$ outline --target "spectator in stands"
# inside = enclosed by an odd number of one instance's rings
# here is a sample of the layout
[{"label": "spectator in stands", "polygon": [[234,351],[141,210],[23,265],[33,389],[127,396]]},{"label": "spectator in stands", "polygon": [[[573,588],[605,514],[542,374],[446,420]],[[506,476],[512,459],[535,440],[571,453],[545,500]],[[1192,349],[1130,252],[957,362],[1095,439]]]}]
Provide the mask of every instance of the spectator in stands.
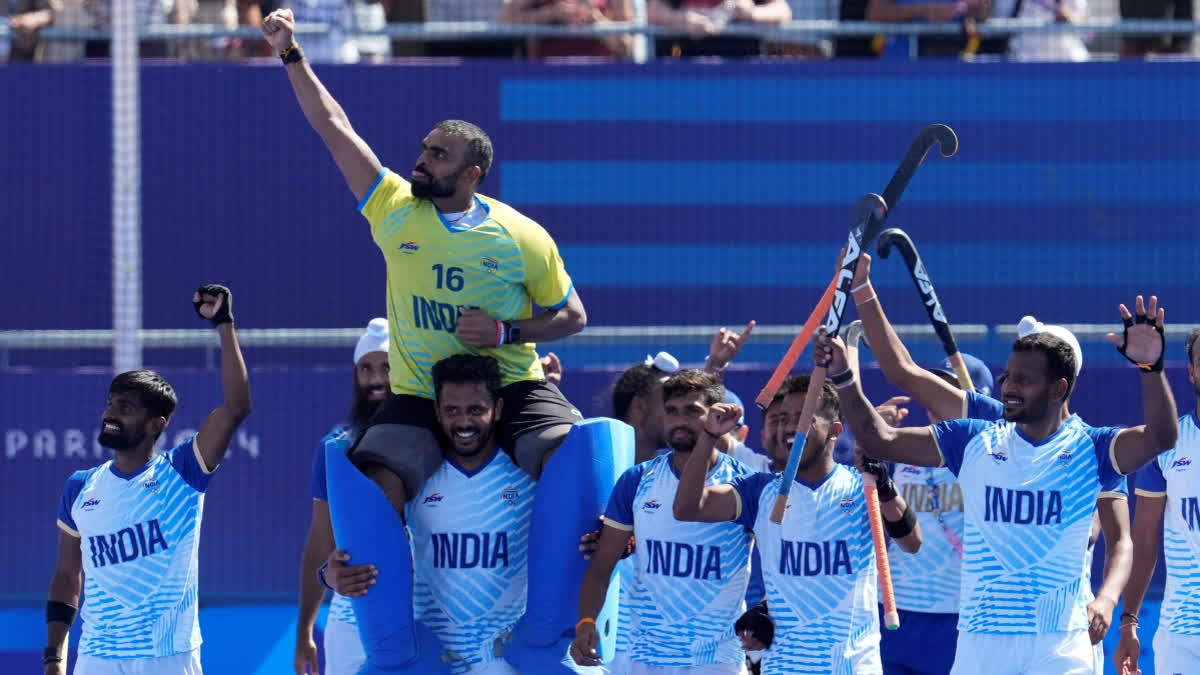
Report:
[{"label": "spectator in stands", "polygon": [[[489,39],[433,41],[426,45],[425,52],[427,56],[442,57],[513,58],[522,55],[524,40],[517,38],[493,38]],[[426,22],[499,22],[504,0],[425,0]]]},{"label": "spectator in stands", "polygon": [[[1077,62],[1089,60],[1089,53],[1079,33],[1018,33],[1009,37],[1007,55],[1015,60],[1028,61],[1064,61]],[[992,15],[998,17],[1035,19],[1047,22],[1077,22],[1085,18],[1087,10],[1087,0],[995,0]]]},{"label": "spectator in stands", "polygon": [[[1152,19],[1191,22],[1194,16],[1192,0],[1120,0],[1119,7],[1121,19]],[[1143,56],[1150,54],[1190,53],[1192,46],[1193,35],[1188,34],[1152,36],[1136,35],[1125,36],[1121,43],[1121,56]]]},{"label": "spectator in stands", "polygon": [[6,18],[11,34],[11,41],[0,40],[0,61],[29,62],[36,60],[41,43],[40,31],[53,23],[55,14],[48,0],[6,0],[0,7],[0,16]]},{"label": "spectator in stands", "polygon": [[[506,0],[500,12],[500,21],[510,24],[538,24],[595,25],[616,22],[627,22],[632,20],[632,0]],[[595,39],[569,38],[528,39],[526,47],[528,55],[532,58],[575,56],[611,57],[626,59],[632,55],[633,35],[623,35]]]},{"label": "spectator in stands", "polygon": [[[327,34],[308,36],[305,43],[305,56],[313,62],[355,63],[363,59],[365,46],[367,54],[378,57],[390,56],[390,43],[386,37],[370,37],[356,38],[349,35],[358,27],[365,29],[382,28],[386,23],[383,6],[376,0],[284,0],[283,5],[292,9],[298,23],[315,23],[328,25],[331,29]],[[248,12],[251,18],[257,16],[261,24],[261,17],[270,13],[274,8],[261,6]]]},{"label": "spectator in stands", "polygon": [[725,37],[720,35],[729,22],[750,24],[765,27],[782,25],[792,19],[791,9],[786,0],[647,0],[647,14],[649,23],[687,34],[685,38],[666,38],[657,41],[657,55],[670,57],[695,56],[743,57],[763,54],[762,40],[755,38]]},{"label": "spectator in stands", "polygon": [[[185,25],[190,24],[198,9],[198,0],[135,0],[135,20],[140,32],[155,26],[168,25]],[[91,17],[93,26],[107,30],[112,27],[113,0],[82,0],[82,6]],[[108,58],[111,54],[110,44],[108,40],[86,40],[83,45],[83,55],[87,58]],[[166,41],[150,41],[142,39],[140,49],[140,56],[150,58],[165,57],[172,51]]]},{"label": "spectator in stands", "polygon": [[[962,23],[964,27],[964,36],[937,36],[923,37],[918,40],[917,52],[920,57],[956,57],[967,51],[970,39],[966,35],[969,22],[986,20],[990,11],[990,0],[868,0],[864,14],[867,21],[894,23],[924,22],[933,23]],[[910,36],[894,35],[888,37],[878,36],[874,42],[875,52],[888,57],[909,58],[912,49]]]}]

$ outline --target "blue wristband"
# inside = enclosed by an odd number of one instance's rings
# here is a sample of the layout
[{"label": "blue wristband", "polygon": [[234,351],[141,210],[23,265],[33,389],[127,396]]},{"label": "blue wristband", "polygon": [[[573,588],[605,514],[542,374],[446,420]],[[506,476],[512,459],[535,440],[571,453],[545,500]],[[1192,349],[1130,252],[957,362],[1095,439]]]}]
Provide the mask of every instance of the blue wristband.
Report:
[{"label": "blue wristband", "polygon": [[336,592],[336,590],[328,584],[324,574],[328,566],[328,561],[325,561],[318,569],[316,574],[319,582],[326,589]]}]

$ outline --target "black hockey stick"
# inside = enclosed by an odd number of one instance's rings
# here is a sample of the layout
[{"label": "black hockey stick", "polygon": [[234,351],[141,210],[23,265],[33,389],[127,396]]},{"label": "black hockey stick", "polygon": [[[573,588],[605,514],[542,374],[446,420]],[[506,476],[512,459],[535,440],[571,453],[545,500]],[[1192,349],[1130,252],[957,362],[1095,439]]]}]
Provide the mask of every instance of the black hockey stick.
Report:
[{"label": "black hockey stick", "polygon": [[890,228],[880,233],[877,243],[877,253],[882,258],[888,258],[891,248],[895,247],[899,250],[908,268],[911,277],[920,295],[934,329],[955,371],[961,387],[967,391],[974,391],[973,385],[958,348],[950,326],[930,278],[921,258],[909,236],[899,228]]}]

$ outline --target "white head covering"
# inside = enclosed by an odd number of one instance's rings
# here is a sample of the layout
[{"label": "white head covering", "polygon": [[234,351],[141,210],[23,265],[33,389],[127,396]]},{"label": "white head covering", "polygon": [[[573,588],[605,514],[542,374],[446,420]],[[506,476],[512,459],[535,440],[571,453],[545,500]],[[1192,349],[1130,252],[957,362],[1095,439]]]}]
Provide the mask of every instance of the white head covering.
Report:
[{"label": "white head covering", "polygon": [[1025,316],[1020,321],[1017,328],[1018,337],[1024,337],[1035,333],[1046,332],[1066,342],[1072,349],[1075,359],[1075,376],[1078,377],[1082,367],[1083,356],[1080,344],[1075,335],[1065,328],[1057,325],[1045,325],[1031,316]]},{"label": "white head covering", "polygon": [[354,353],[354,363],[357,364],[366,354],[374,352],[382,352],[387,353],[389,340],[388,321],[383,318],[374,318],[369,323],[364,334],[358,340]]}]

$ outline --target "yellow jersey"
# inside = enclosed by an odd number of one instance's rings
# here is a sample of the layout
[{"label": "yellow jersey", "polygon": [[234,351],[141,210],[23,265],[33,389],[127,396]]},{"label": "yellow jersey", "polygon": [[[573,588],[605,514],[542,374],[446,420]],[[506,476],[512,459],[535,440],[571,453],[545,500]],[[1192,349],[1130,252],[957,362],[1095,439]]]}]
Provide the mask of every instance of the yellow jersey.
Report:
[{"label": "yellow jersey", "polygon": [[455,334],[459,308],[480,308],[498,320],[511,321],[531,318],[533,304],[552,310],[564,306],[573,286],[554,241],[539,224],[499,201],[476,194],[477,203],[488,212],[485,221],[469,229],[455,230],[444,220],[431,201],[413,197],[409,182],[385,168],[358,207],[370,224],[373,238],[385,258],[387,273],[387,315],[390,326],[389,364],[391,389],[395,393],[434,399],[431,369],[441,359],[460,353],[484,354],[498,360],[504,385],[524,380],[541,380],[545,377],[533,343],[506,344],[494,349],[475,349],[460,342]]}]

